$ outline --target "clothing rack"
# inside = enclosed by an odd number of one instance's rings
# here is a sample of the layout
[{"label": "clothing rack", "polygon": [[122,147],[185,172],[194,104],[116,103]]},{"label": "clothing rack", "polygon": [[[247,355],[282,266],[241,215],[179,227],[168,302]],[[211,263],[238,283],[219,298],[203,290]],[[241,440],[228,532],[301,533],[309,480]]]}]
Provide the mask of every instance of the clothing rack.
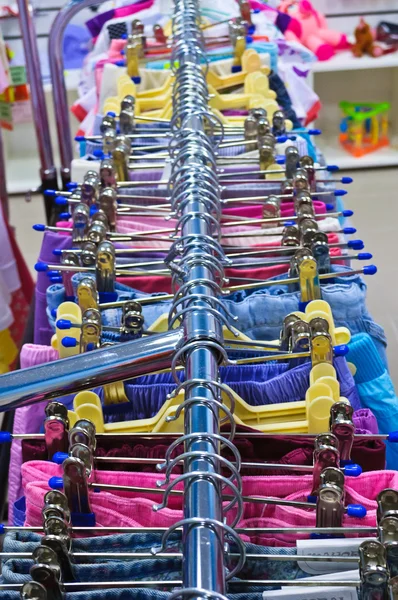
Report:
[{"label": "clothing rack", "polygon": [[[229,506],[238,505],[237,522],[242,511],[241,482],[237,468],[229,463],[235,477],[236,486],[220,474],[219,435],[222,385],[219,381],[218,367],[226,357],[223,345],[223,318],[220,312],[218,296],[221,292],[218,281],[223,279],[224,252],[214,235],[221,232],[210,211],[220,215],[221,209],[213,143],[205,131],[205,124],[215,127],[218,123],[208,111],[208,90],[202,67],[207,58],[199,24],[199,6],[197,0],[176,0],[173,19],[173,45],[172,64],[178,63],[175,80],[171,146],[174,159],[170,181],[173,185],[172,206],[179,216],[180,237],[171,247],[168,260],[175,280],[182,284],[172,306],[170,317],[176,316],[183,326],[164,335],[135,341],[56,363],[1,377],[0,409],[6,410],[65,393],[92,387],[95,381],[107,383],[171,366],[179,391],[185,389],[185,431],[181,441],[185,443],[184,460],[184,474],[169,485],[165,492],[166,497],[178,480],[185,483],[184,519],[170,528],[163,538],[163,546],[172,531],[183,526],[184,561],[183,572],[184,589],[173,593],[171,597],[223,598],[225,593],[224,533],[236,541],[242,553],[237,569],[244,559],[244,547],[237,534],[223,522],[221,485],[227,485],[235,495]],[[56,17],[50,36],[50,44],[55,35],[61,45],[63,28],[75,9],[70,5]],[[58,79],[53,81],[55,103],[63,81],[62,70],[58,69]],[[186,370],[186,380],[181,383],[175,370],[177,363],[184,363]],[[52,72],[61,55],[52,54]],[[179,253],[182,257],[177,267],[173,260]],[[59,104],[57,123],[60,124],[61,108]]]},{"label": "clothing rack", "polygon": [[[338,360],[343,362],[351,336],[349,328],[335,324],[332,309],[323,296],[322,282],[336,278],[330,247],[362,249],[363,241],[332,241],[327,234],[356,232],[337,223],[318,229],[314,197],[338,193],[326,185],[340,180],[322,178],[327,167],[288,143],[278,164],[276,143],[296,138],[278,105],[271,114],[257,103],[243,123],[225,120],[223,112],[210,103],[219,91],[210,89],[206,45],[201,24],[199,0],[174,0],[167,105],[161,115],[142,110],[131,67],[138,63],[138,38],[126,43],[128,85],[112,111],[103,107],[100,135],[87,136],[86,141],[102,142],[101,163],[87,162],[87,173],[64,192],[52,191],[54,199],[74,208],[57,227],[33,226],[38,231],[62,234],[51,251],[61,262],[41,257],[36,270],[62,286],[66,300],[45,313],[54,320],[55,335],[46,342],[50,362],[0,376],[0,411],[4,411],[48,400],[41,435],[38,428],[1,433],[0,442],[31,441],[35,459],[25,459],[37,481],[31,481],[39,498],[30,521],[30,500],[22,477],[27,508],[21,523],[0,527],[0,533],[45,534],[32,553],[14,552],[8,547],[2,557],[32,560],[31,581],[0,583],[0,591],[21,592],[25,599],[62,600],[64,592],[121,588],[172,588],[166,600],[191,599],[227,600],[238,585],[259,589],[284,586],[330,587],[330,580],[298,580],[268,574],[266,562],[264,576],[245,574],[246,560],[272,560],[272,553],[254,553],[241,536],[300,534],[378,536],[361,544],[348,562],[360,573],[332,584],[358,589],[360,600],[386,600],[396,589],[394,545],[398,536],[398,492],[387,487],[377,494],[377,515],[371,523],[350,527],[345,517],[363,519],[368,515],[365,505],[349,503],[347,478],[357,478],[363,471],[351,452],[357,441],[398,441],[398,433],[357,433],[352,408],[336,374]],[[286,247],[257,251],[274,253],[280,266],[279,250],[287,251],[285,284],[296,285],[294,304],[284,313],[275,337],[252,338],[232,326],[236,319],[222,301],[223,294],[275,285],[275,275],[253,275],[237,285],[227,286],[227,276],[240,283],[241,275],[228,270],[256,266],[257,242],[247,249],[224,243],[228,238],[252,236],[253,229],[229,233],[229,225],[240,227],[241,222],[261,224],[252,237],[275,236],[266,225],[285,224],[277,242]],[[163,581],[157,576],[94,579],[93,571],[81,581],[72,571],[80,559],[115,558],[116,551],[79,553],[72,545],[72,535],[155,534],[157,541],[133,557],[134,541],[125,542],[124,558],[159,562],[169,557],[179,560],[177,575]],[[304,390],[293,403],[291,386],[278,406],[255,409],[228,384],[228,367],[289,360],[306,370]],[[107,423],[102,407],[126,396],[127,385],[101,398],[93,388],[169,370],[168,395],[156,417],[127,417]],[[67,23],[78,10],[95,2],[68,3],[56,18],[50,37],[52,68],[64,186],[68,183],[72,157],[62,65],[62,36]],[[155,469],[165,474],[160,482],[153,471],[145,480],[129,479],[131,465],[145,469],[156,460],[145,456],[104,456],[98,451],[103,438],[128,444],[162,436],[164,452]],[[173,498],[179,512],[172,520],[143,523],[118,511],[115,522],[100,521],[103,513],[112,513],[110,502],[101,513],[99,505],[111,490],[127,497],[126,505],[144,493],[152,517]],[[310,448],[306,458],[297,464],[262,455],[244,456],[243,441],[285,438],[286,432],[296,432]],[[276,174],[275,183],[265,177],[259,196],[228,194],[235,182],[260,184],[231,159],[234,171],[225,174],[223,148],[254,145],[260,153],[253,174]],[[157,160],[165,158],[167,177],[159,164],[160,180],[130,180],[129,168],[141,143],[136,138],[156,137],[159,132]],[[149,277],[155,274],[167,279],[166,294],[120,300],[117,277]],[[265,475],[274,470],[308,474],[305,493],[298,499],[272,497],[273,486]],[[123,216],[140,214],[123,210],[156,208],[158,201],[162,220],[170,211],[173,227],[122,228]],[[167,191],[137,198],[150,201],[139,206],[123,204],[123,190],[141,188],[167,185]],[[347,261],[372,258],[366,253],[338,255],[341,278],[377,272],[374,266],[348,270]],[[258,201],[257,219],[225,212],[225,202]],[[277,523],[263,511],[276,505],[305,513],[300,520]],[[144,316],[145,305],[169,300],[168,313],[149,323]],[[113,460],[115,469],[125,460],[125,480],[101,480],[101,473]],[[259,525],[244,524],[247,505],[262,505]],[[252,492],[241,470],[260,469],[259,487]],[[101,310],[122,309],[121,323],[101,320]],[[292,204],[293,224],[279,211],[282,198]],[[87,390],[71,406],[52,400]],[[158,247],[139,244],[160,240],[163,260],[151,259]],[[329,205],[329,215],[343,218],[352,214]],[[235,431],[237,425],[253,425],[255,412],[257,432]],[[143,249],[144,261],[131,264],[129,254]],[[280,553],[274,561],[299,561],[298,555]],[[159,125],[135,128],[135,116]],[[238,85],[252,81],[242,66]],[[178,537],[178,552],[167,552]],[[331,562],[338,563],[338,557],[316,556]],[[260,64],[254,72],[266,79]],[[119,251],[128,255],[118,263]]]},{"label": "clothing rack", "polygon": [[73,151],[72,140],[69,123],[69,110],[64,72],[63,47],[63,38],[66,27],[73,17],[84,8],[100,5],[102,0],[81,0],[77,2],[67,2],[61,9],[56,16],[50,30],[48,43],[49,53],[49,62],[53,92],[54,112],[57,131],[61,165],[60,172],[63,190],[66,186],[70,181],[70,168],[73,157]]}]

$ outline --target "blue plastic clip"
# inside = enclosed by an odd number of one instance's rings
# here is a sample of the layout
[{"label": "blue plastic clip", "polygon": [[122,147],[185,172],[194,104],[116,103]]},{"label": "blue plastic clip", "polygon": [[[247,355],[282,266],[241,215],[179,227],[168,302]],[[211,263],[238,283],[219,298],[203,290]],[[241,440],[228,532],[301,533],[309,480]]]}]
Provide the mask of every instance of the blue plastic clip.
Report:
[{"label": "blue plastic clip", "polygon": [[366,275],[373,275],[377,273],[377,267],[374,265],[368,265],[363,268],[363,274]]},{"label": "blue plastic clip", "polygon": [[347,244],[348,248],[358,250],[360,250],[364,248],[364,243],[363,241],[358,239],[359,240],[352,240],[347,242]]},{"label": "blue plastic clip", "polygon": [[340,344],[342,345],[337,345],[333,347],[334,356],[337,357],[346,356],[349,352],[349,346],[345,344]]},{"label": "blue plastic clip", "polygon": [[48,265],[45,263],[40,261],[36,263],[34,267],[37,272],[46,272],[48,269]]},{"label": "blue plastic clip", "polygon": [[345,476],[357,477],[361,475],[362,473],[362,469],[359,464],[352,463],[354,464],[346,465],[344,468],[344,472]]},{"label": "blue plastic clip", "polygon": [[360,518],[360,519],[365,518],[367,514],[367,510],[366,509],[363,505],[357,504],[348,504],[346,508],[346,514],[351,517]]},{"label": "blue plastic clip", "polygon": [[63,338],[61,342],[63,347],[68,348],[72,348],[77,346],[78,345],[78,341],[74,338],[66,336],[66,337]]},{"label": "blue plastic clip", "polygon": [[53,462],[60,465],[69,457],[68,453],[61,452],[57,452],[53,455],[52,459],[52,463]]}]

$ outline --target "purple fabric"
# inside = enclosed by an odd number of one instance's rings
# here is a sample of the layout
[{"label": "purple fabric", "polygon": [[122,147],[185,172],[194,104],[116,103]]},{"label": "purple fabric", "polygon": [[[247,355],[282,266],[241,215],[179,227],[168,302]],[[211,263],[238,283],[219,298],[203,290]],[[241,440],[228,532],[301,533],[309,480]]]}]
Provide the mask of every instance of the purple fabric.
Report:
[{"label": "purple fabric", "polygon": [[87,20],[85,24],[92,36],[94,38],[98,36],[103,26],[106,22],[114,17],[115,9],[110,10],[106,11],[97,15],[91,19]]},{"label": "purple fabric", "polygon": [[292,20],[292,18],[287,14],[278,11],[278,15],[275,24],[282,33],[284,33],[288,28]]},{"label": "purple fabric", "polygon": [[[38,273],[35,294],[34,344],[49,345],[53,334],[46,315],[47,300],[46,299],[46,291],[51,283],[46,273]],[[59,264],[60,260],[60,256],[54,256],[53,249],[70,249],[72,245],[72,239],[70,235],[61,235],[58,233],[46,231],[44,235],[39,257],[39,261],[52,264]]]},{"label": "purple fabric", "polygon": [[[118,9],[112,9],[107,11],[103,12],[88,20],[85,24],[92,36],[94,38],[98,36],[104,24],[108,21],[118,16]],[[130,6],[134,5],[137,10],[133,12],[139,12],[141,9],[140,4],[143,4],[143,8],[147,7],[149,3],[142,1],[132,2]],[[128,7],[122,7],[125,9]]]},{"label": "purple fabric", "polygon": [[354,412],[353,419],[357,434],[378,434],[379,432],[377,420],[375,416],[370,409],[363,408],[358,410]]}]

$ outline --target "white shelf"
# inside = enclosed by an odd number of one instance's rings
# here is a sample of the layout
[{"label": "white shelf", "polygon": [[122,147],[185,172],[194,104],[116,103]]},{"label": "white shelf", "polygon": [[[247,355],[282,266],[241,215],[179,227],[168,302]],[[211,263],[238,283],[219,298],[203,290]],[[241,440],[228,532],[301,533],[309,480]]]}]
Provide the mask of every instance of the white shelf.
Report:
[{"label": "white shelf", "polygon": [[[68,91],[72,91],[77,90],[77,88],[79,81],[81,69],[72,69],[65,72],[65,76],[66,88]],[[44,84],[44,89],[45,93],[52,93],[52,82],[48,82]]]},{"label": "white shelf", "polygon": [[319,61],[312,64],[312,73],[332,72],[339,71],[358,70],[384,68],[398,67],[398,50],[394,53],[388,54],[378,58],[374,58],[366,56],[359,58],[354,57],[349,49],[337,53],[334,57],[327,61]]},{"label": "white shelf", "polygon": [[320,148],[327,160],[328,164],[337,164],[342,170],[351,169],[375,168],[379,167],[398,166],[398,140],[394,140],[391,146],[383,148],[374,152],[359,158],[354,157],[343,149],[336,138],[329,138],[323,134],[316,139]]},{"label": "white shelf", "polygon": [[30,156],[21,158],[9,157],[6,162],[6,180],[8,193],[13,194],[24,194],[30,189],[38,187],[41,183],[39,171],[40,169],[40,165],[38,156]]}]

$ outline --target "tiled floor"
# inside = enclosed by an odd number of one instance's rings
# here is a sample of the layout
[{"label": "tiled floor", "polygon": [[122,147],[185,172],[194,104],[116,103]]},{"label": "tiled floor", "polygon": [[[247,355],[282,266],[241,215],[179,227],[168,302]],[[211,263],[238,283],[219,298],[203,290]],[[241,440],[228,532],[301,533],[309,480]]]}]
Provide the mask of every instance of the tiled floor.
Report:
[{"label": "tiled floor", "polygon": [[[353,173],[354,182],[349,188],[349,194],[346,198],[346,207],[356,211],[351,221],[358,231],[355,237],[363,239],[367,250],[374,255],[373,261],[379,268],[376,276],[368,278],[368,306],[373,318],[385,328],[389,343],[389,354],[390,368],[395,384],[398,390],[398,252],[395,259],[398,238],[398,169],[384,169],[380,170],[358,171]],[[16,227],[17,237],[24,255],[32,270],[38,255],[42,234],[32,231],[32,223],[44,223],[44,213],[41,197],[35,196],[31,203],[26,203],[24,197],[10,197],[11,213],[11,223]]]}]

